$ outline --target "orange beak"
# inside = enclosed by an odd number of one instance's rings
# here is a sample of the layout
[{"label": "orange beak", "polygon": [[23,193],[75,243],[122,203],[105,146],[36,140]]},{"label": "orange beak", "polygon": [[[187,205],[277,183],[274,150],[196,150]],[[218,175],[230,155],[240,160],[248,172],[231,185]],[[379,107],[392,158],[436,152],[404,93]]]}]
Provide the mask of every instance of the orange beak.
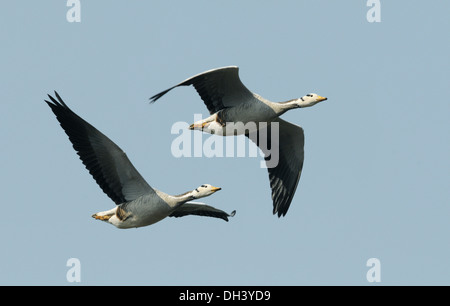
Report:
[{"label": "orange beak", "polygon": [[324,101],[328,99],[326,97],[318,96],[317,98],[318,102]]}]

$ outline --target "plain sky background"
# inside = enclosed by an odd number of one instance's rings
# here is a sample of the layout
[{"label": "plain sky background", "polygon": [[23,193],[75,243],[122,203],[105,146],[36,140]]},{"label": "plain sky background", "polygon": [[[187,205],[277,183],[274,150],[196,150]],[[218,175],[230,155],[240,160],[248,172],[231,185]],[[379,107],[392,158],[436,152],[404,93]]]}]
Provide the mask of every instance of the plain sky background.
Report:
[{"label": "plain sky background", "polygon": [[[131,1],[81,0],[81,23],[68,23],[66,0],[43,1],[3,1],[0,12],[0,124],[1,132],[0,185],[2,189],[1,220],[0,285],[73,285],[66,280],[68,258],[78,258],[81,263],[81,285],[374,285],[366,280],[368,258],[378,258],[381,263],[381,285],[450,285],[450,191],[449,184],[450,162],[449,120],[450,106],[450,1],[381,1],[381,23],[368,23],[366,1]],[[239,65],[241,80],[249,89],[273,101],[285,101],[314,91],[329,100],[308,109],[292,110],[281,117],[304,128],[306,137],[304,168],[297,192],[285,218],[273,216],[267,171],[259,167],[261,158],[175,158],[171,153],[171,126],[178,121],[193,123],[194,114],[209,114],[193,87],[178,88],[151,106],[147,98],[199,72],[228,65]],[[44,99],[56,89],[72,109],[119,145],[151,186],[171,194],[180,194],[206,182],[224,189],[203,201],[228,212],[238,210],[228,223],[218,219],[193,216],[166,219],[149,227],[122,230],[90,218],[93,213],[115,207],[113,202],[102,192],[82,164]]]}]

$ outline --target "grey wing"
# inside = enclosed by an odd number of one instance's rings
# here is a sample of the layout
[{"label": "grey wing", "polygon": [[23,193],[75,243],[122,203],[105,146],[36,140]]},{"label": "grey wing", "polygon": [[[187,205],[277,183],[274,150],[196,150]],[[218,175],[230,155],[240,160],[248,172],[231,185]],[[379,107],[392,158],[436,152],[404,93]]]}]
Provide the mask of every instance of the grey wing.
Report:
[{"label": "grey wing", "polygon": [[194,76],[174,86],[151,97],[150,99],[153,103],[165,94],[176,87],[193,85],[211,114],[213,114],[224,108],[236,106],[244,101],[252,99],[253,95],[243,84],[240,79],[238,74],[239,68],[235,66],[231,66],[210,70]]},{"label": "grey wing", "polygon": [[45,100],[52,110],[60,124],[68,136],[75,150],[86,167],[97,183],[106,194],[117,204],[133,200],[144,194],[155,192],[142,177],[131,163],[126,155],[116,144],[90,124],[73,112],[63,101],[59,95],[55,92],[56,99],[49,95],[50,101]]},{"label": "grey wing", "polygon": [[[279,137],[272,138],[272,123],[267,129],[267,145],[261,147],[259,139],[256,143],[264,153],[269,175],[270,186],[272,191],[273,209],[273,214],[278,214],[278,217],[286,215],[295,193],[301,174],[304,158],[304,133],[301,127],[290,123],[279,118],[272,122],[278,122],[279,126]],[[268,165],[273,163],[273,156],[269,156],[270,152],[269,150],[273,151],[278,145],[278,164],[272,168]],[[245,135],[252,140],[256,139],[256,135]]]},{"label": "grey wing", "polygon": [[236,210],[229,214],[221,210],[205,204],[197,202],[188,202],[182,205],[169,215],[169,217],[180,217],[188,215],[193,215],[213,217],[222,219],[228,222],[228,217],[234,217]]}]

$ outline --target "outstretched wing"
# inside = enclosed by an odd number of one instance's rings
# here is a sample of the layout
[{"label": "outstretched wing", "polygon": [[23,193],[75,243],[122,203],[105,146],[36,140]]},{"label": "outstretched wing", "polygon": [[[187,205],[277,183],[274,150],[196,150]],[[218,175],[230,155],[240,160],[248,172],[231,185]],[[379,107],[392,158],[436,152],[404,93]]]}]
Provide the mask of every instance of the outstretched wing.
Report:
[{"label": "outstretched wing", "polygon": [[213,114],[222,109],[235,106],[246,100],[253,98],[253,94],[244,86],[239,77],[238,72],[239,68],[235,66],[230,66],[211,70],[210,70],[194,76],[170,88],[155,95],[150,98],[151,102],[154,102],[171,90],[177,87],[193,85],[211,114]]},{"label": "outstretched wing", "polygon": [[107,137],[72,111],[63,101],[56,91],[55,93],[56,99],[49,95],[48,96],[51,101],[44,100],[52,110],[60,124],[68,136],[81,160],[102,190],[117,204],[133,200],[142,195],[150,193],[154,191],[142,177],[129,160],[124,152],[113,142]]},{"label": "outstretched wing", "polygon": [[212,217],[219,218],[224,220],[228,222],[228,217],[233,217],[237,211],[234,211],[230,214],[203,203],[195,202],[188,202],[182,205],[169,215],[169,217],[180,217],[188,215],[194,215]]},{"label": "outstretched wing", "polygon": [[[272,191],[273,209],[273,214],[278,214],[278,217],[286,215],[295,193],[301,174],[304,158],[304,133],[301,127],[290,123],[279,118],[272,122],[278,122],[279,126],[279,137],[272,137],[271,126],[273,123],[267,127],[267,146],[260,146],[260,140],[254,135],[245,135],[252,140],[258,139],[257,144],[264,153],[269,175],[270,185]],[[269,161],[274,156],[269,156],[276,146],[278,146],[278,164],[273,167],[269,167]],[[262,131],[259,131],[259,137]]]}]

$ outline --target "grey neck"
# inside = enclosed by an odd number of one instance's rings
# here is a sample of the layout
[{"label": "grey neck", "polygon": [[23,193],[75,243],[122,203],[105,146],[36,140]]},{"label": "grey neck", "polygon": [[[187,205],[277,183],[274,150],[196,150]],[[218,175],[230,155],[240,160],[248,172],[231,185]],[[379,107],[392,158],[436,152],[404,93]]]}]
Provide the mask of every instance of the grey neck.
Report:
[{"label": "grey neck", "polygon": [[300,99],[295,99],[284,102],[282,102],[274,103],[272,105],[273,110],[274,109],[278,116],[282,114],[291,109],[299,108],[298,101]]},{"label": "grey neck", "polygon": [[197,198],[193,196],[193,191],[189,191],[187,192],[173,197],[177,199],[178,205],[179,205],[183,204],[189,201],[196,199]]}]

